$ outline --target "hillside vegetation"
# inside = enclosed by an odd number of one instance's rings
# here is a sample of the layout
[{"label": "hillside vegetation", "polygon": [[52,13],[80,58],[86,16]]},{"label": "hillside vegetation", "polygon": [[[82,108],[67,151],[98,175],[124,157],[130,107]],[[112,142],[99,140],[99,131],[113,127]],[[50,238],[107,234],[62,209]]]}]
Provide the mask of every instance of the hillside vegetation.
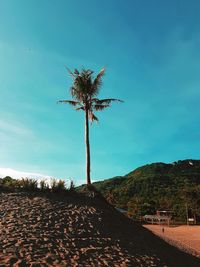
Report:
[{"label": "hillside vegetation", "polygon": [[198,219],[200,212],[200,160],[182,160],[171,164],[159,163],[154,163],[142,166],[122,177],[116,177],[103,181],[94,183],[94,186],[106,197],[109,202],[118,207],[127,209],[130,215],[136,218],[138,218],[146,214],[154,214],[157,209],[173,209],[175,219],[186,220],[186,204],[189,211],[189,215],[195,214]]}]

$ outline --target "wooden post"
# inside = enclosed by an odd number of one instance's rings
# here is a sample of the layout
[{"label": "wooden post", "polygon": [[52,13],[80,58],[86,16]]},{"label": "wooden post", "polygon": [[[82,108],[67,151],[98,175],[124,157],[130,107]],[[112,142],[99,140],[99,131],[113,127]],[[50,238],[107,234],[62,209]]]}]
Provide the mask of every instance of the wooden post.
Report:
[{"label": "wooden post", "polygon": [[189,225],[188,214],[188,204],[186,202],[186,215],[187,221],[187,225]]},{"label": "wooden post", "polygon": [[194,213],[194,223],[196,226],[196,215]]}]

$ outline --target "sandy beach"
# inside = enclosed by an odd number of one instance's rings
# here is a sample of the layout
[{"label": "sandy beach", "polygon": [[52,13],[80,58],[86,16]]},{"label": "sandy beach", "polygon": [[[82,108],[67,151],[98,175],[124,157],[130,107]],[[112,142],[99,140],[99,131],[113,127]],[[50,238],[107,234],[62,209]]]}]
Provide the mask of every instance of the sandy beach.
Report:
[{"label": "sandy beach", "polygon": [[[154,233],[155,234],[172,244],[186,251],[186,250],[196,256],[200,257],[200,226],[194,226],[196,225],[190,226],[185,225],[174,227],[163,227],[158,225],[144,225],[144,227],[148,229]],[[164,233],[162,230],[164,228]]]}]

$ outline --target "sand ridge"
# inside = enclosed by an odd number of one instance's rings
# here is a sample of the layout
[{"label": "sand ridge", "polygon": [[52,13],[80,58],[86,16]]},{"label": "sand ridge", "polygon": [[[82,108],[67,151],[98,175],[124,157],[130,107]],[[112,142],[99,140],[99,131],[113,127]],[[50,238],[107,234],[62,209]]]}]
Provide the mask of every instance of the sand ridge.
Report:
[{"label": "sand ridge", "polygon": [[[2,193],[0,196],[0,229],[1,233],[0,240],[0,266],[89,266],[136,266],[140,267],[167,266],[185,266],[190,267],[200,266],[198,260],[175,249],[166,244],[141,227],[133,224],[130,220],[126,218],[107,204],[101,199],[84,196],[60,196],[54,197],[28,193]],[[164,250],[177,258],[171,262],[166,255]],[[182,261],[184,265],[176,265],[181,263]]]}]

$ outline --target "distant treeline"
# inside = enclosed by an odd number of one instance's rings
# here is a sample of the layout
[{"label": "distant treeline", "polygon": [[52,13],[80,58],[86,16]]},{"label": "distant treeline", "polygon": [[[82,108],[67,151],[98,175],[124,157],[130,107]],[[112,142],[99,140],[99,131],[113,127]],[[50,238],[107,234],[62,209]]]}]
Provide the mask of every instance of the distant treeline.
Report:
[{"label": "distant treeline", "polygon": [[109,202],[117,207],[128,210],[129,215],[135,218],[139,218],[146,214],[155,214],[156,210],[161,209],[169,209],[173,211],[173,216],[178,220],[186,221],[187,211],[189,216],[195,216],[200,219],[200,160],[185,160],[172,163],[173,164],[155,163],[143,166],[122,177],[117,177],[92,184],[106,197]]},{"label": "distant treeline", "polygon": [[73,191],[76,189],[72,180],[71,179],[70,184],[67,188],[65,181],[64,180],[60,180],[52,179],[50,183],[42,179],[39,183],[36,179],[26,178],[18,179],[14,179],[9,176],[4,177],[6,178],[0,178],[0,192],[8,192],[27,191],[33,192],[36,191],[57,192],[62,192]]}]

